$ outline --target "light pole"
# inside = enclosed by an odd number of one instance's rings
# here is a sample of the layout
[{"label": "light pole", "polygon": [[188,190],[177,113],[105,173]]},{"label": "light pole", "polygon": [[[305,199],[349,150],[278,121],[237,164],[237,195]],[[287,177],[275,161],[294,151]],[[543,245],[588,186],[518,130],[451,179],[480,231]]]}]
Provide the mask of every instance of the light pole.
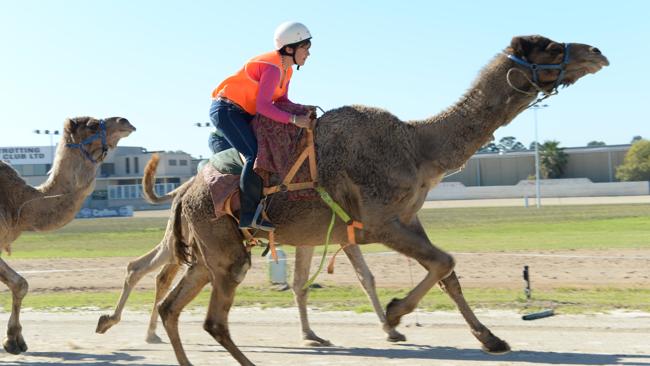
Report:
[{"label": "light pole", "polygon": [[539,150],[538,131],[537,114],[537,110],[548,107],[547,104],[540,105],[536,105],[532,106],[534,115],[534,129],[535,151],[535,175],[536,179],[535,183],[536,195],[536,207],[539,208],[541,207],[541,200],[540,177],[540,171]]},{"label": "light pole", "polygon": [[[193,124],[193,125],[199,128],[207,127],[211,127],[212,126],[210,122],[206,122],[200,123],[202,122],[197,122]],[[199,155],[199,159],[202,159],[202,155]]]},{"label": "light pole", "polygon": [[34,133],[39,134],[49,135],[50,143],[51,162],[50,166],[54,165],[53,164],[54,154],[53,135],[59,135],[59,131],[57,130],[52,130],[52,131],[45,129],[47,130],[41,130],[37,129],[33,131]]}]

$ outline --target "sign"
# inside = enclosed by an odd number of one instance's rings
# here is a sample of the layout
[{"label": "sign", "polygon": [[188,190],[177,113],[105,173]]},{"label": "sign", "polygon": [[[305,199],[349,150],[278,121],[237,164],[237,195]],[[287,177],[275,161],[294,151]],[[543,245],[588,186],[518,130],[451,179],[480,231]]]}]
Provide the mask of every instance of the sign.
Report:
[{"label": "sign", "polygon": [[56,147],[44,146],[28,146],[26,147],[0,147],[0,160],[12,165],[23,165],[46,164],[51,164],[53,159],[52,158]]},{"label": "sign", "polygon": [[123,207],[113,208],[95,209],[85,208],[81,209],[75,217],[78,218],[91,218],[114,217],[133,217],[133,206],[121,206]]}]

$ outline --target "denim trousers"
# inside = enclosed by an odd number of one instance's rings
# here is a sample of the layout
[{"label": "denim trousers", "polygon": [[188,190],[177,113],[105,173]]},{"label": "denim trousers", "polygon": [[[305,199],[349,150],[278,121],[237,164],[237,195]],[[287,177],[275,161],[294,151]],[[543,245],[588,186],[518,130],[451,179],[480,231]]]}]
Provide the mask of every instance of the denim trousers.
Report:
[{"label": "denim trousers", "polygon": [[262,179],[253,170],[254,165],[257,153],[257,141],[251,125],[253,117],[239,107],[233,104],[220,99],[217,99],[212,102],[210,109],[210,119],[216,128],[230,145],[243,155],[245,159],[244,166],[240,178],[240,197],[241,207],[240,220],[247,223],[252,220],[255,210],[261,199],[263,184]]}]

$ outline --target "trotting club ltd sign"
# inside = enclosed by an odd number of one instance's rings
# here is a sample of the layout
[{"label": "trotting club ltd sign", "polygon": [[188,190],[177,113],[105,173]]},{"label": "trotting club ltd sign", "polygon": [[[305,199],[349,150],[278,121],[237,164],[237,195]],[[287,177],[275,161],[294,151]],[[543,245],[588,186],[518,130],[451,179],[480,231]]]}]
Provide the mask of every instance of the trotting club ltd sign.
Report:
[{"label": "trotting club ltd sign", "polygon": [[12,165],[50,164],[52,162],[53,150],[56,149],[49,146],[35,146],[27,147],[0,147],[0,160],[8,163]]}]

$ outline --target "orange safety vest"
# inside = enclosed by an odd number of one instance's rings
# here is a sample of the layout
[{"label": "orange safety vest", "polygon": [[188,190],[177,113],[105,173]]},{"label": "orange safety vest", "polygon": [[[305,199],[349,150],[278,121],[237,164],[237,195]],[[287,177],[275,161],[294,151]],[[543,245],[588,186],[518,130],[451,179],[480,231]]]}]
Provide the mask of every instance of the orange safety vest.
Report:
[{"label": "orange safety vest", "polygon": [[[223,97],[237,104],[241,107],[248,113],[252,115],[256,115],[256,103],[259,85],[259,80],[255,80],[247,69],[252,63],[264,63],[272,65],[278,68],[282,72],[282,66],[281,55],[276,51],[272,51],[255,57],[251,59],[235,74],[229,77],[213,90],[212,95],[213,99]],[[289,67],[286,74],[282,76],[280,81],[273,92],[272,99],[274,101],[286,94],[286,88],[291,78],[293,69]]]}]

